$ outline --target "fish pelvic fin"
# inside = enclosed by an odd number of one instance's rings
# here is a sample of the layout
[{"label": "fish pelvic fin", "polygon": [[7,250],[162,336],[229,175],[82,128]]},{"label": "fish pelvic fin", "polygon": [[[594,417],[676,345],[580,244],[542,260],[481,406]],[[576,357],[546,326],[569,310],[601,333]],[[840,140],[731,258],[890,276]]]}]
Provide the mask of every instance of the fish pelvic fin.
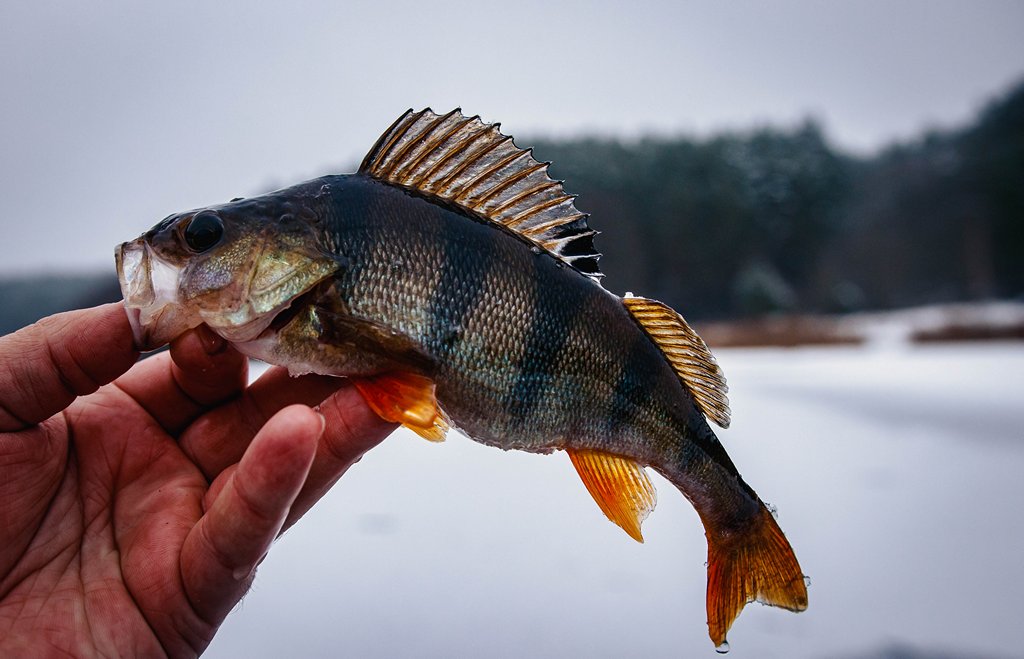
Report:
[{"label": "fish pelvic fin", "polygon": [[656,491],[643,467],[635,461],[601,451],[568,449],[566,451],[589,493],[610,521],[621,527],[627,534],[638,542],[643,543],[641,524],[654,509],[657,502]]},{"label": "fish pelvic fin", "polygon": [[724,647],[728,630],[745,605],[754,601],[798,612],[807,609],[808,601],[805,580],[792,548],[769,510],[762,502],[760,512],[748,532],[716,534],[709,526],[708,533],[708,565],[707,608],[709,635],[717,648]]},{"label": "fish pelvic fin", "polygon": [[456,206],[478,218],[500,225],[539,249],[545,250],[596,282],[603,276],[598,266],[600,255],[592,244],[596,232],[588,227],[588,215],[575,208],[575,196],[565,192],[561,181],[554,180],[547,174],[549,163],[536,160],[530,150],[517,147],[511,137],[500,133],[500,124],[486,124],[478,116],[466,117],[458,108],[440,116],[428,108],[417,112],[407,111],[381,136],[363,160],[358,172],[382,182],[412,190],[423,196]]},{"label": "fish pelvic fin", "polygon": [[700,410],[707,418],[723,428],[728,428],[731,420],[731,413],[728,402],[728,388],[724,374],[708,347],[680,314],[661,302],[640,297],[632,297],[628,295],[622,301],[636,322],[660,350],[675,372],[684,387],[693,397]]},{"label": "fish pelvic fin", "polygon": [[426,439],[437,442],[444,441],[450,424],[436,401],[434,381],[422,375],[406,372],[393,372],[374,376],[354,379],[353,383],[371,409],[383,420],[400,423]]}]

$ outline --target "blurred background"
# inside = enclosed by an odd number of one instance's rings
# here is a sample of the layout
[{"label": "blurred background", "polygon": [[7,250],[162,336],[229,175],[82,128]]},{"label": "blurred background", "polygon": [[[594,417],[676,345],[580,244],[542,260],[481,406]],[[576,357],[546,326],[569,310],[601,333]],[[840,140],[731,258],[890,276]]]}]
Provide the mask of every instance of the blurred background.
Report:
[{"label": "blurred background", "polygon": [[[748,606],[730,634],[734,657],[1016,657],[1024,539],[1024,400],[1024,6],[1016,2],[566,2],[466,3],[447,0],[433,3],[166,3],[5,3],[0,9],[0,333],[11,332],[52,312],[119,299],[112,250],[172,212],[254,195],[327,173],[350,172],[381,132],[408,107],[476,112],[546,159],[596,227],[607,289],[659,298],[680,310],[713,347],[729,379],[735,425],[720,435],[747,480],[773,505],[811,580],[809,611],[800,615]],[[400,432],[361,462],[303,524],[281,539],[249,594],[212,645],[208,656],[710,656],[703,611],[705,546],[698,519],[685,501],[660,480],[661,505],[645,526],[646,545],[637,545],[602,518],[564,457],[495,452],[457,436],[437,447]]]}]

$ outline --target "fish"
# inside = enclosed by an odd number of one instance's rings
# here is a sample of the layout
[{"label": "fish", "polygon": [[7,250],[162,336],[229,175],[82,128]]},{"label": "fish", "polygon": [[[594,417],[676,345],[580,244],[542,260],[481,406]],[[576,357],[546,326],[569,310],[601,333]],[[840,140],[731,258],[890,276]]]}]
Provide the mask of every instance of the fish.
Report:
[{"label": "fish", "polygon": [[402,424],[429,440],[441,442],[452,428],[485,445],[538,453],[565,452],[602,512],[636,541],[643,542],[641,526],[658,500],[647,469],[657,471],[692,503],[704,527],[708,545],[706,602],[708,634],[718,651],[728,650],[727,633],[745,604],[755,601],[797,612],[807,608],[806,581],[792,548],[770,510],[743,478],[709,424],[727,428],[731,420],[726,379],[712,352],[681,315],[663,303],[629,293],[620,297],[604,288],[589,217],[529,149],[520,148],[499,127],[456,109],[442,115],[429,109],[405,112],[381,135],[354,174],[328,175],[261,196],[172,214],[139,237],[116,248],[116,267],[135,342],[140,351],[158,348],[190,328],[204,324],[248,356],[288,368],[292,375],[315,373],[348,377],[380,418]]}]

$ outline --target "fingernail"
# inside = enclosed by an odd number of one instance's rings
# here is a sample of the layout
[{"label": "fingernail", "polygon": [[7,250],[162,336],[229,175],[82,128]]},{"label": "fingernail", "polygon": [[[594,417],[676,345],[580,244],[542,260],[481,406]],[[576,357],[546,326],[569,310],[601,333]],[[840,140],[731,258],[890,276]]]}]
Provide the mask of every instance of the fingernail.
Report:
[{"label": "fingernail", "polygon": [[224,338],[214,332],[214,331],[204,324],[198,327],[198,334],[204,349],[207,354],[212,356],[223,351],[227,344]]},{"label": "fingernail", "polygon": [[324,415],[320,411],[318,408],[314,408],[314,411],[320,419],[321,423],[320,435],[323,435],[326,429],[326,419]]}]

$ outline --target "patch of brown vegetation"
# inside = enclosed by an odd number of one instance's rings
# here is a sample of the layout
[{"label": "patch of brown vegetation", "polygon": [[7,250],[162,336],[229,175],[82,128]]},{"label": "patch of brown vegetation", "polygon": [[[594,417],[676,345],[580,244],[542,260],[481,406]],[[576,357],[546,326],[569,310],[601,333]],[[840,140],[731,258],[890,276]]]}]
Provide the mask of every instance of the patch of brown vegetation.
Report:
[{"label": "patch of brown vegetation", "polygon": [[1024,340],[1024,322],[1015,324],[999,325],[958,324],[953,323],[936,328],[917,330],[911,334],[911,340],[916,343],[926,343],[960,341],[1007,340]]},{"label": "patch of brown vegetation", "polygon": [[814,345],[855,345],[863,342],[863,337],[852,333],[836,318],[806,315],[778,316],[723,322],[694,323],[694,328],[710,347],[790,347]]}]

